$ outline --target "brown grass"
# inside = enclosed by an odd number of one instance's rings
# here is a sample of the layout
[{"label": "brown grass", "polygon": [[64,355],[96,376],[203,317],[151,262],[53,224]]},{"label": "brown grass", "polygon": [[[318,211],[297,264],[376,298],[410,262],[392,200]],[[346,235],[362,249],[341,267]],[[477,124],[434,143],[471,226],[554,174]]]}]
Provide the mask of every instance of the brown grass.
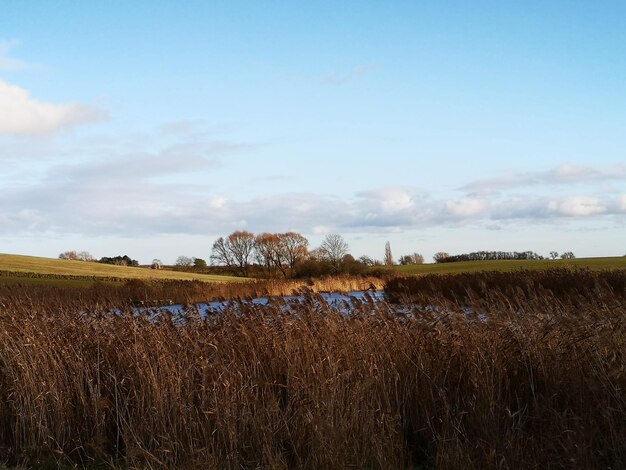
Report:
[{"label": "brown grass", "polygon": [[28,292],[29,298],[37,298],[42,303],[48,303],[55,298],[78,300],[101,306],[121,306],[142,303],[149,305],[163,305],[170,302],[183,304],[198,303],[207,301],[227,299],[288,296],[305,292],[346,292],[373,289],[382,289],[384,285],[383,279],[374,277],[337,276],[308,280],[296,280],[274,279],[235,283],[208,283],[200,281],[145,281],[137,279],[128,280],[123,283],[96,282],[87,287],[58,286],[53,284],[43,284],[35,285],[28,283],[0,285],[0,296],[11,296],[13,292]]},{"label": "brown grass", "polygon": [[[429,304],[415,304],[412,316],[394,314],[390,306],[384,306],[373,316],[374,305],[362,304],[352,316],[339,315],[309,299],[296,314],[284,315],[278,308],[240,305],[238,309],[203,320],[196,316],[181,325],[165,314],[158,319],[103,313],[93,298],[70,298],[67,291],[48,292],[44,299],[27,287],[0,292],[0,460],[9,463],[72,462],[85,466],[103,462],[125,467],[182,468],[624,468],[626,464],[626,294],[623,273],[580,273],[580,283],[560,272],[550,272],[541,279],[518,272],[516,290],[504,280],[476,277],[472,288],[438,296],[434,278],[428,297],[406,281],[401,288],[411,301],[428,298]],[[487,322],[462,312],[469,305],[486,315]]]}]

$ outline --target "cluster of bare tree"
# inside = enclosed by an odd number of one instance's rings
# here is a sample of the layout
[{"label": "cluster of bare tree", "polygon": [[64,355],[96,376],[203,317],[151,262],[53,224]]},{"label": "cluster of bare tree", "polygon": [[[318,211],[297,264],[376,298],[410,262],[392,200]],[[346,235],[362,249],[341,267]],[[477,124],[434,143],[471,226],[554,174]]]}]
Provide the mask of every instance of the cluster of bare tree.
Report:
[{"label": "cluster of bare tree", "polygon": [[[398,261],[400,265],[415,265],[424,263],[424,257],[416,252],[411,254],[401,256]],[[390,243],[391,242],[387,241],[385,247],[385,251],[384,260],[382,264],[389,266],[395,265],[395,262],[393,258]],[[375,266],[378,263],[374,262]]]},{"label": "cluster of bare tree", "polygon": [[225,266],[242,276],[261,275],[265,277],[294,277],[356,271],[354,266],[365,267],[365,265],[355,260],[349,254],[349,246],[341,236],[337,234],[327,235],[319,247],[309,251],[309,242],[307,238],[297,232],[275,233],[264,233],[256,235],[247,231],[236,231],[225,237],[220,237],[214,243],[212,248],[211,263],[215,266]]},{"label": "cluster of bare tree", "polygon": [[207,264],[205,260],[201,258],[184,256],[179,256],[176,261],[174,267],[176,269],[185,271],[190,270],[202,270],[207,268]]},{"label": "cluster of bare tree", "polygon": [[87,261],[95,261],[93,256],[87,251],[67,251],[62,253],[57,257],[60,259],[68,260]]},{"label": "cluster of bare tree", "polygon": [[70,260],[84,261],[125,266],[139,266],[139,261],[132,259],[126,255],[120,255],[113,257],[103,257],[97,260],[87,251],[76,251],[72,250],[61,253],[58,257],[59,259]]},{"label": "cluster of bare tree", "polygon": [[413,253],[413,254],[402,256],[400,257],[399,262],[400,265],[413,265],[424,264],[424,256],[418,253]]},{"label": "cluster of bare tree", "polygon": [[213,264],[223,265],[234,269],[244,276],[248,275],[252,265],[258,266],[269,276],[280,274],[286,277],[291,276],[297,263],[308,256],[308,240],[300,234],[294,232],[280,233],[264,233],[257,235],[247,231],[236,231],[225,237],[220,237],[213,243],[211,259]]}]

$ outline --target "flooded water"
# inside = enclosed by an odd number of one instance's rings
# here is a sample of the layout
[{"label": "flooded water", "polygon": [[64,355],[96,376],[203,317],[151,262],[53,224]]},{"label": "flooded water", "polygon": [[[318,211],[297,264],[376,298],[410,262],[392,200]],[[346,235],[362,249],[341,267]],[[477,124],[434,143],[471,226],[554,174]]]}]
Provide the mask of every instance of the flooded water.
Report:
[{"label": "flooded water", "polygon": [[[317,303],[322,303],[334,310],[344,313],[349,313],[357,302],[360,305],[364,303],[372,304],[385,302],[384,290],[376,291],[356,291],[345,293],[321,293],[308,296],[301,295],[295,296],[271,297],[264,297],[249,299],[218,301],[194,304],[192,308],[203,316],[224,312],[228,308],[236,309],[242,306],[280,306],[285,312],[304,304]],[[136,313],[157,310],[177,315],[181,315],[188,311],[189,307],[181,304],[167,305],[153,308],[141,307],[134,308]]]},{"label": "flooded water", "polygon": [[373,314],[384,312],[414,318],[434,314],[438,317],[456,313],[462,313],[469,316],[475,316],[481,321],[486,321],[486,316],[468,307],[461,307],[453,311],[438,305],[412,305],[401,303],[389,303],[383,290],[370,291],[354,291],[346,293],[317,293],[278,297],[266,297],[207,302],[190,305],[177,304],[154,307],[137,307],[133,309],[135,314],[147,314],[155,319],[165,315],[177,318],[184,323],[186,315],[193,314],[206,318],[227,311],[236,313],[253,308],[258,308],[261,312],[265,306],[274,309],[279,308],[283,313],[302,312],[302,307],[310,308],[317,311],[325,311],[329,309],[335,312],[348,315],[357,311],[362,313]]}]

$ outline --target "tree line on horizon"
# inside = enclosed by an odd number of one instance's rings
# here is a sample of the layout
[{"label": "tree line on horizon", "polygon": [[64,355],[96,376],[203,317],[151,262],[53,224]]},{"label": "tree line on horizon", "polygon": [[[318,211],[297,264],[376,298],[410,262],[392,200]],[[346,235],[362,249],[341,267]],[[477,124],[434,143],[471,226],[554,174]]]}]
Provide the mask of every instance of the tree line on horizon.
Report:
[{"label": "tree line on horizon", "polygon": [[[547,258],[533,251],[526,251],[522,252],[512,251],[478,251],[469,253],[454,255],[450,255],[445,252],[438,252],[432,257],[436,263],[445,263],[469,261],[482,261],[505,260],[543,260]],[[561,259],[573,259],[576,257],[572,251],[564,252],[560,255]],[[556,259],[559,255],[556,251],[550,251],[550,259]]]},{"label": "tree line on horizon", "polygon": [[[383,261],[364,255],[357,259],[351,255],[348,244],[340,234],[328,234],[317,248],[309,249],[309,240],[302,234],[295,232],[253,234],[248,231],[237,230],[226,236],[219,237],[211,246],[210,265],[202,258],[179,256],[172,268],[176,270],[223,274],[230,274],[248,277],[267,277],[299,278],[338,274],[363,274],[372,266],[417,265],[424,263],[424,257],[418,252],[402,256],[396,261],[393,256],[390,243],[386,241]],[[468,261],[517,260],[543,260],[545,257],[533,251],[478,251],[453,255],[446,252],[437,252],[433,257],[434,263],[448,263]],[[97,260],[87,251],[66,251],[59,255],[59,259],[86,261],[125,266],[139,266],[139,262],[126,255],[103,257]],[[576,256],[570,250],[561,254],[555,251],[550,251],[550,258],[572,259]],[[160,269],[164,266],[159,259],[154,259],[149,267]]]}]

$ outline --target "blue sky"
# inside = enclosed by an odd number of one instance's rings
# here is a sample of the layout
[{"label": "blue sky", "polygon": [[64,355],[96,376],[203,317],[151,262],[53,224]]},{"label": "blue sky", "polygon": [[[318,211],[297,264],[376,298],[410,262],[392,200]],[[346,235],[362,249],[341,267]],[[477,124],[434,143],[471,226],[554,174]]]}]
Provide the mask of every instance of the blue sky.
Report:
[{"label": "blue sky", "polygon": [[126,253],[145,263],[156,257],[170,263],[180,255],[208,258],[214,238],[240,228],[256,232],[298,230],[309,237],[314,247],[326,233],[343,233],[355,255],[381,256],[388,239],[396,256],[416,251],[430,258],[435,251],[461,252],[483,250],[574,251],[579,257],[626,254],[626,6],[623,2],[199,2],[63,2],[4,2],[0,31],[0,252],[54,256],[69,249],[88,250],[98,257]]}]

